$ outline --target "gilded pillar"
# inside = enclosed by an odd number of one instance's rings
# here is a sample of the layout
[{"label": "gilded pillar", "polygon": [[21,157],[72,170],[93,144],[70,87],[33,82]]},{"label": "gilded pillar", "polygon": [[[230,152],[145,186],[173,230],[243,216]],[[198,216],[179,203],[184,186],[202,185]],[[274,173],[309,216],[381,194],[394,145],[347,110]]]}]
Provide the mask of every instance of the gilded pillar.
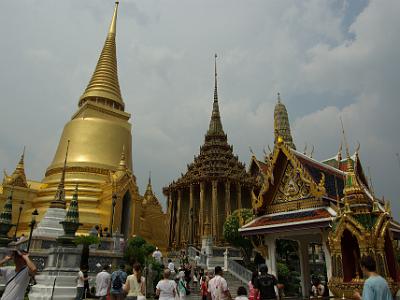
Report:
[{"label": "gilded pillar", "polygon": [[242,208],[241,191],[241,184],[239,183],[237,183],[237,208],[240,209]]},{"label": "gilded pillar", "polygon": [[218,182],[217,180],[213,180],[212,183],[212,232],[213,238],[216,242],[217,241],[219,240],[218,225],[218,202],[217,198],[218,194],[217,185],[218,187]]},{"label": "gilded pillar", "polygon": [[200,182],[200,199],[199,218],[199,234],[200,240],[204,234],[204,225],[205,221],[204,217],[205,199],[205,184],[204,182]]},{"label": "gilded pillar", "polygon": [[192,184],[190,184],[189,206],[189,243],[192,244],[193,244],[194,240],[194,225],[193,221],[194,217],[194,194],[193,196],[194,190],[194,185]]},{"label": "gilded pillar", "polygon": [[231,203],[230,188],[230,184],[229,180],[225,182],[225,212],[227,218],[231,213]]},{"label": "gilded pillar", "polygon": [[167,213],[169,224],[168,223],[169,232],[168,243],[168,247],[171,247],[172,243],[172,238],[173,234],[172,229],[173,225],[173,221],[172,216],[173,218],[172,209],[172,202],[171,193],[170,190],[168,194],[167,205],[168,203],[167,209]]},{"label": "gilded pillar", "polygon": [[182,233],[181,226],[181,219],[182,211],[181,213],[182,201],[182,192],[179,188],[178,192],[177,207],[177,213],[176,232],[176,236],[177,246],[180,246],[181,242]]}]

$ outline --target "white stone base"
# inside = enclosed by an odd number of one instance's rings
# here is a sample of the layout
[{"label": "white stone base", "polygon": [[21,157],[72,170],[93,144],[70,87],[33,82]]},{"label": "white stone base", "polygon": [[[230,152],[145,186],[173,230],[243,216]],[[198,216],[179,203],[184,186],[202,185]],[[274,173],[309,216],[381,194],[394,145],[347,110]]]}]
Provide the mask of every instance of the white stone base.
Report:
[{"label": "white stone base", "polygon": [[73,248],[59,247],[49,249],[49,255],[47,261],[47,265],[43,272],[35,277],[37,284],[33,286],[29,294],[29,300],[49,300],[53,299],[66,300],[70,300],[75,299],[77,288],[76,290],[77,279],[82,250],[79,248]]},{"label": "white stone base", "polygon": [[[37,284],[33,286],[29,294],[29,300],[49,300],[53,299],[66,300],[71,300],[75,299],[77,290],[76,287],[77,281],[76,281],[78,270],[74,276],[68,275],[44,275],[46,274],[36,275],[35,277]],[[53,285],[54,287],[54,293],[53,290]]]},{"label": "white stone base", "polygon": [[38,223],[37,227],[33,231],[33,237],[46,237],[55,239],[64,234],[63,226],[59,222],[64,221],[66,214],[66,210],[61,208],[48,208],[42,220]]}]

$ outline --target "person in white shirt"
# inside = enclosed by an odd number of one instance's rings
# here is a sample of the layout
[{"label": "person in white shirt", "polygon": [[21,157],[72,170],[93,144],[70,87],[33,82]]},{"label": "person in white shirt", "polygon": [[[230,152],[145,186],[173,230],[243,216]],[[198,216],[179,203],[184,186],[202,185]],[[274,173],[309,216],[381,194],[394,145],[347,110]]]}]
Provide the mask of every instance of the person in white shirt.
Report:
[{"label": "person in white shirt", "polygon": [[162,254],[158,247],[155,248],[157,249],[153,252],[152,256],[155,260],[161,264],[162,262]]},{"label": "person in white shirt", "polygon": [[195,270],[198,271],[199,271],[200,266],[201,262],[201,260],[200,253],[198,252],[196,252],[196,255],[194,259],[195,263]]},{"label": "person in white shirt", "polygon": [[77,284],[77,292],[75,300],[82,300],[84,295],[84,290],[85,280],[89,279],[88,278],[84,276],[83,269],[83,267],[81,267],[78,273]]},{"label": "person in white shirt", "polygon": [[248,300],[247,293],[247,291],[245,287],[243,286],[239,286],[241,287],[238,287],[237,294],[237,298],[236,296],[235,300]]},{"label": "person in white shirt", "polygon": [[6,281],[6,285],[1,300],[23,300],[24,298],[25,292],[30,280],[30,276],[33,276],[37,270],[35,264],[30,260],[27,252],[22,251],[14,249],[11,256],[5,256],[0,262],[0,266],[4,265],[4,264],[12,259],[14,260],[15,268],[0,268],[0,274],[5,277]]},{"label": "person in white shirt", "polygon": [[105,265],[100,273],[97,274],[96,279],[96,296],[101,300],[106,300],[107,294],[110,286],[111,280],[110,267],[109,265]]},{"label": "person in white shirt", "polygon": [[174,300],[176,295],[177,295],[177,291],[176,290],[177,286],[174,280],[170,280],[171,274],[171,273],[170,269],[165,269],[163,275],[163,279],[161,279],[158,283],[156,287],[156,295],[160,296],[159,297],[159,300]]},{"label": "person in white shirt", "polygon": [[215,270],[215,276],[209,281],[208,286],[208,293],[212,300],[220,300],[231,299],[231,296],[227,285],[227,281],[223,277],[223,272],[221,267],[216,265]]},{"label": "person in white shirt", "polygon": [[174,264],[171,259],[168,259],[168,267],[167,267],[170,271],[172,276],[174,277],[175,275],[175,268]]}]

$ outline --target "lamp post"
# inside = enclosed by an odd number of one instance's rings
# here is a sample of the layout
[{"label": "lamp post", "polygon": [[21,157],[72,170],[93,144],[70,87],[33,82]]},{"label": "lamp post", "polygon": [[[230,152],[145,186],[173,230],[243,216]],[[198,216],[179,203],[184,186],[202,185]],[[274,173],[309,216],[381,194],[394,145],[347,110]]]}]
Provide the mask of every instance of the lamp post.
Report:
[{"label": "lamp post", "polygon": [[13,238],[14,241],[18,240],[17,239],[17,232],[19,225],[21,213],[23,208],[24,202],[25,201],[21,200],[20,204],[18,217],[16,226],[15,231]]},{"label": "lamp post", "polygon": [[34,227],[35,226],[37,221],[36,220],[36,216],[40,215],[39,214],[36,208],[35,209],[32,213],[32,219],[29,226],[30,226],[31,229],[30,230],[29,240],[28,241],[27,252],[29,252],[30,247],[31,243],[32,235]]},{"label": "lamp post", "polygon": [[110,233],[110,237],[113,237],[113,231],[114,217],[115,209],[117,198],[117,197],[116,193],[113,193],[112,198],[112,213],[111,218]]}]

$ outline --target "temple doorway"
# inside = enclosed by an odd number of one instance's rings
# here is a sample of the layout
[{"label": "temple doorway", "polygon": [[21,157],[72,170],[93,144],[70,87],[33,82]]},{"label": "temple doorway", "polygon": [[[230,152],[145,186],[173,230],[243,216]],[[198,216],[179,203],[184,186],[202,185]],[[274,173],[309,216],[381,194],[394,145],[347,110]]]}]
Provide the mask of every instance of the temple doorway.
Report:
[{"label": "temple doorway", "polygon": [[121,224],[120,229],[121,227],[121,235],[122,233],[125,239],[129,237],[130,228],[131,224],[131,196],[129,192],[130,191],[127,191],[124,196],[122,200],[122,207],[121,220]]},{"label": "temple doorway", "polygon": [[343,269],[344,276],[343,281],[345,282],[349,282],[353,279],[362,276],[362,272],[360,266],[360,251],[357,239],[348,229],[344,229],[341,241],[342,260],[344,268]]}]

